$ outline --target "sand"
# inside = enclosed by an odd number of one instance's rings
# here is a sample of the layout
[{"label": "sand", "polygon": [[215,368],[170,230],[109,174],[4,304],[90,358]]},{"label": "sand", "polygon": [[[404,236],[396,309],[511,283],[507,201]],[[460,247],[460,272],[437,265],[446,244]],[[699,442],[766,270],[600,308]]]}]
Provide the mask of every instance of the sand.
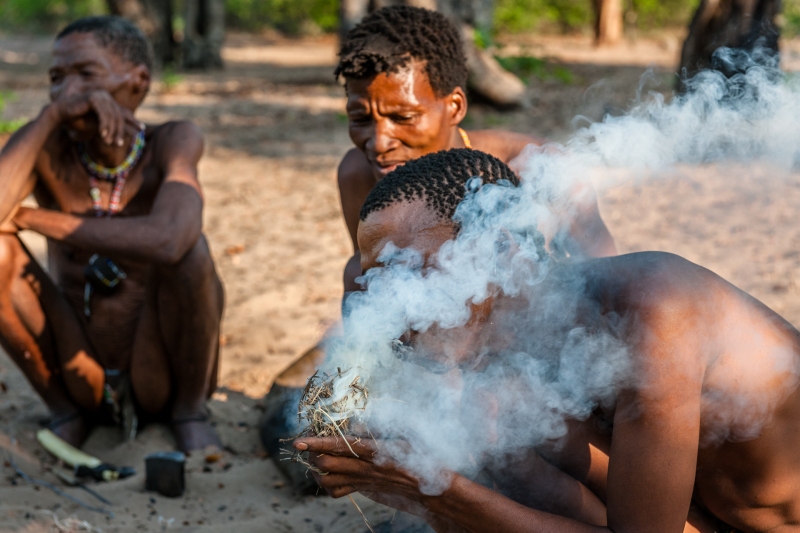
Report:
[{"label": "sand", "polygon": [[[106,532],[169,531],[301,531],[360,532],[366,529],[348,500],[293,496],[258,442],[256,426],[263,407],[260,401],[276,376],[338,320],[342,267],[352,251],[339,208],[334,169],[349,146],[342,90],[331,77],[336,45],[331,39],[292,41],[232,35],[223,53],[228,67],[221,72],[184,74],[176,84],[157,83],[139,116],[150,123],[178,118],[195,120],[207,135],[207,151],[200,168],[206,203],[205,226],[227,293],[219,390],[209,406],[228,451],[222,460],[206,466],[202,456],[190,457],[185,497],[171,499],[143,492],[143,458],[148,452],[171,449],[173,443],[166,427],[148,426],[133,443],[121,443],[115,430],[106,427],[93,433],[84,448],[107,461],[139,468],[137,477],[93,487],[114,502],[115,519],[86,511],[47,490],[34,487],[17,478],[5,459],[8,452],[29,475],[55,481],[42,467],[53,463],[35,442],[34,433],[47,412],[13,364],[0,353],[0,531],[56,531],[54,515],[61,521],[73,515]],[[672,175],[623,180],[598,180],[601,211],[621,251],[662,250],[678,253],[716,272],[762,300],[796,325],[800,325],[800,236],[796,215],[800,200],[800,175],[778,176],[767,167],[721,166],[677,169]],[[586,39],[530,39],[508,44],[506,54],[516,50],[548,55],[575,74],[573,82],[529,80],[533,107],[514,113],[500,113],[478,105],[471,106],[467,128],[499,127],[565,139],[578,113],[597,120],[605,112],[619,112],[632,102],[640,76],[652,65],[651,88],[669,91],[669,67],[676,62],[679,39],[667,36],[596,52]],[[47,98],[48,38],[0,38],[0,90],[15,92],[2,118],[34,117]],[[358,499],[373,524],[389,518],[389,509]],[[800,58],[798,43],[788,43],[787,66],[797,68]],[[45,252],[41,237],[24,236],[39,257]],[[88,502],[92,498],[77,488],[65,491]]]}]

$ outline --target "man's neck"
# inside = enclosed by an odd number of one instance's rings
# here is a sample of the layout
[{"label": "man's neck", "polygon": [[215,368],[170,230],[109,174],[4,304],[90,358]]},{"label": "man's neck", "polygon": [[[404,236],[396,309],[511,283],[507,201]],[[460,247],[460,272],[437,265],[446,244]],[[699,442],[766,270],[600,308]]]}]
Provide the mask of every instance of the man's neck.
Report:
[{"label": "man's neck", "polygon": [[114,168],[122,164],[130,152],[133,139],[129,134],[126,134],[123,140],[122,146],[110,145],[106,144],[99,136],[85,142],[86,151],[90,159],[99,165],[108,168]]}]

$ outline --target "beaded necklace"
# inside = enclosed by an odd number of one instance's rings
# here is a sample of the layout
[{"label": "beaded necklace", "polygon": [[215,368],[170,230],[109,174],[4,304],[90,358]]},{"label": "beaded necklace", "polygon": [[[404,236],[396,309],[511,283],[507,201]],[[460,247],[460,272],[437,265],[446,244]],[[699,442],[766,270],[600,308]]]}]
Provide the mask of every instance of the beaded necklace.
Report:
[{"label": "beaded necklace", "polygon": [[[121,194],[128,176],[141,157],[145,146],[145,134],[143,130],[137,133],[132,144],[131,149],[125,160],[118,166],[114,168],[103,167],[91,160],[83,143],[78,145],[78,149],[81,163],[89,175],[90,188],[89,193],[96,216],[112,216],[120,211]],[[102,209],[101,196],[97,179],[108,181],[113,181],[114,183],[107,211]]]},{"label": "beaded necklace", "polygon": [[471,149],[472,149],[472,145],[468,135],[466,131],[461,128],[458,128],[458,131],[464,143],[466,148]]}]

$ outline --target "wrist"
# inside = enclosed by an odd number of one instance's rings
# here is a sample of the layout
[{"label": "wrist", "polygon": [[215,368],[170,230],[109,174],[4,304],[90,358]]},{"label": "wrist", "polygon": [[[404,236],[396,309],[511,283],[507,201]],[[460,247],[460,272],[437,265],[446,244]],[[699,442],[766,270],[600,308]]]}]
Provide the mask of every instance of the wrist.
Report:
[{"label": "wrist", "polygon": [[444,491],[437,495],[424,495],[421,502],[428,511],[430,513],[437,516],[447,516],[452,509],[459,492],[461,488],[462,482],[466,480],[460,475],[454,473],[449,487]]},{"label": "wrist", "polygon": [[57,102],[53,102],[46,105],[41,111],[39,119],[42,120],[53,128],[57,127],[63,122],[63,118],[59,104]]}]

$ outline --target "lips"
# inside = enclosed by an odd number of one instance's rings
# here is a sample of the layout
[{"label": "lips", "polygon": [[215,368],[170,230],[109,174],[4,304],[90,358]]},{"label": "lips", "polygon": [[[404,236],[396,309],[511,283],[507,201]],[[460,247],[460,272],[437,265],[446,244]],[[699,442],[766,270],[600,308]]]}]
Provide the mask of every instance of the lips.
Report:
[{"label": "lips", "polygon": [[383,163],[379,162],[373,162],[374,167],[380,174],[384,176],[396,169],[397,167],[402,165],[405,161],[392,161]]}]

